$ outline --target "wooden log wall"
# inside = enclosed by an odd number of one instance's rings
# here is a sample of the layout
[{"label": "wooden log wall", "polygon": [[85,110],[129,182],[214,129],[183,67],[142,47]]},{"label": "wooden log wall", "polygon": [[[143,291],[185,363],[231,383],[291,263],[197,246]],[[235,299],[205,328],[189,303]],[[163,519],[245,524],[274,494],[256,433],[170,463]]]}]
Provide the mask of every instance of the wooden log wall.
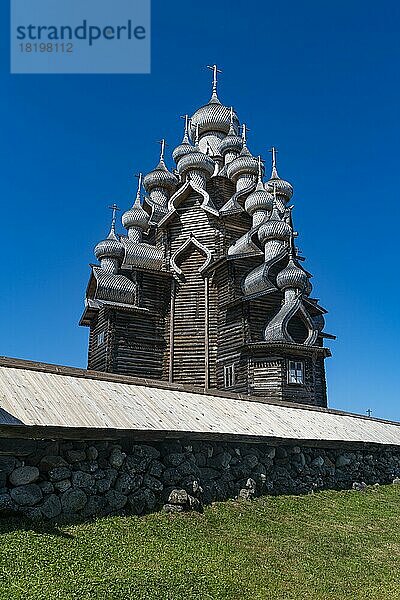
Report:
[{"label": "wooden log wall", "polygon": [[[255,352],[250,362],[249,377],[249,393],[256,396],[261,396],[269,400],[279,400],[326,407],[327,401],[324,360],[320,357],[314,357],[310,348],[310,356],[286,353],[268,357],[260,350]],[[305,380],[303,385],[292,384],[288,382],[288,365],[290,360],[303,362]]]},{"label": "wooden log wall", "polygon": [[272,400],[281,400],[283,396],[283,380],[285,376],[284,369],[285,367],[284,360],[279,358],[268,358],[263,360],[252,360],[251,378],[249,388],[250,394],[266,397]]},{"label": "wooden log wall", "polygon": [[201,196],[196,193],[191,193],[184,202],[178,206],[176,215],[170,222],[168,227],[170,239],[170,251],[171,255],[175,253],[190,236],[194,235],[199,242],[205,246],[217,257],[218,237],[215,230],[217,227],[217,218],[204,211],[201,207],[203,200]]},{"label": "wooden log wall", "polygon": [[[88,368],[92,369],[129,375],[159,379],[167,379],[164,367],[166,352],[166,320],[168,316],[168,302],[170,295],[170,279],[164,275],[148,272],[136,271],[131,274],[127,271],[126,276],[130,276],[137,284],[137,310],[128,308],[108,306],[100,307],[97,320],[92,323],[90,330],[89,353]],[[105,335],[104,343],[98,346],[98,335],[103,331]]]},{"label": "wooden log wall", "polygon": [[[89,337],[88,366],[88,369],[102,371],[107,371],[107,352],[109,347],[110,341],[109,321],[105,309],[103,308],[99,310],[97,319],[92,324],[90,328]],[[104,343],[98,345],[98,335],[104,332]]]},{"label": "wooden log wall", "polygon": [[150,314],[136,313],[129,311],[124,312],[120,310],[113,312],[112,326],[114,339],[112,365],[111,372],[143,377],[162,379],[163,354],[165,349],[165,342],[160,330],[157,317]]},{"label": "wooden log wall", "polygon": [[224,389],[224,366],[234,365],[234,384],[229,390],[238,392],[247,393],[247,360],[244,360],[241,354],[241,349],[245,341],[245,318],[242,303],[232,303],[234,297],[233,276],[233,264],[227,261],[220,266],[213,274],[213,285],[218,291],[218,301],[216,305],[215,328],[217,332],[216,351],[216,386],[220,389]]},{"label": "wooden log wall", "polygon": [[173,382],[189,384],[204,387],[205,383],[205,287],[204,280],[198,269],[204,264],[205,256],[195,246],[190,245],[185,253],[180,256],[179,266],[183,273],[182,281],[177,281],[175,303],[174,329],[173,368]]},{"label": "wooden log wall", "polygon": [[213,201],[214,205],[217,210],[220,210],[223,206],[233,195],[235,191],[235,187],[234,183],[230,180],[224,177],[217,176],[207,181],[206,190],[209,194]]}]

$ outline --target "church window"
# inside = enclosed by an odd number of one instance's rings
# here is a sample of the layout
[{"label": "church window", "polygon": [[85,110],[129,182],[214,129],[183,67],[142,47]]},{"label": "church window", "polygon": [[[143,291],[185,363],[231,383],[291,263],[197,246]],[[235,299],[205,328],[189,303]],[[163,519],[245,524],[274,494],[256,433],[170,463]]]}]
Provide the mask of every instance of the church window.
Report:
[{"label": "church window", "polygon": [[296,384],[303,385],[304,383],[304,363],[300,361],[289,361],[288,378],[288,382],[292,384]]},{"label": "church window", "polygon": [[105,343],[105,331],[101,332],[97,335],[97,347],[99,347]]},{"label": "church window", "polygon": [[235,375],[234,364],[230,365],[228,365],[224,366],[224,384],[225,388],[229,388],[234,386],[235,384]]}]

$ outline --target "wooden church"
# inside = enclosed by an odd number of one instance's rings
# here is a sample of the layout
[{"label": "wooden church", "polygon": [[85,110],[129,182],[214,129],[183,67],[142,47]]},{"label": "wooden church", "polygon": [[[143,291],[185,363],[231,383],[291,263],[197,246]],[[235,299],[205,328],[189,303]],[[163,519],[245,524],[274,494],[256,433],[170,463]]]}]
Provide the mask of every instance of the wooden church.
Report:
[{"label": "wooden church", "polygon": [[183,140],[171,153],[177,167],[169,171],[165,162],[163,142],[159,164],[139,182],[136,199],[132,207],[121,216],[127,235],[117,235],[115,230],[116,212],[114,208],[110,234],[94,248],[99,264],[93,265],[86,295],[85,309],[80,324],[90,328],[88,359],[89,369],[247,394],[263,398],[326,406],[327,400],[324,360],[331,353],[324,345],[324,338],[335,338],[323,332],[325,311],[311,295],[310,273],[303,267],[303,259],[295,245],[291,202],[293,186],[278,175],[275,148],[272,149],[272,173],[265,183],[262,159],[253,156],[247,146],[245,124],[241,125],[234,110],[222,104],[217,95],[217,69],[214,65],[212,94],[208,103],[186,118]]}]

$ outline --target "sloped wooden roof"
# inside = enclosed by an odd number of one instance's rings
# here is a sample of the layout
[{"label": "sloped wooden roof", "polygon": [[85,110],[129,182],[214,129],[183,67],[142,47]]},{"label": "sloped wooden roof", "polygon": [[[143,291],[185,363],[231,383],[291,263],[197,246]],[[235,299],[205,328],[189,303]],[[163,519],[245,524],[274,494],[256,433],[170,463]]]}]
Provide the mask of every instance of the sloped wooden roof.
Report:
[{"label": "sloped wooden roof", "polygon": [[261,399],[219,392],[208,392],[183,386],[110,374],[6,358],[0,358],[0,435],[7,437],[14,435],[29,435],[45,437],[73,437],[85,435],[89,437],[124,435],[129,434],[143,439],[171,437],[240,439],[267,443],[272,440],[297,440],[301,442],[328,443],[349,442],[400,445],[400,423],[387,421],[331,410],[293,404],[265,402]]}]

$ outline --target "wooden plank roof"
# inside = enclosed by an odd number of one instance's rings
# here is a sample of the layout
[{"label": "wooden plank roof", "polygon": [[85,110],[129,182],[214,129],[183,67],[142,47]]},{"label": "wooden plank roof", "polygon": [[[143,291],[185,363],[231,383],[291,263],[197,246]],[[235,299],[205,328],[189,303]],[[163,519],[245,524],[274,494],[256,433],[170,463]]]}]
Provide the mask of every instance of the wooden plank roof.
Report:
[{"label": "wooden plank roof", "polygon": [[31,432],[44,437],[53,436],[55,432],[68,438],[73,430],[91,436],[102,434],[134,433],[142,438],[175,436],[253,440],[266,443],[270,440],[295,440],[320,443],[364,443],[400,445],[400,424],[343,412],[300,405],[275,402],[266,402],[262,399],[219,392],[206,392],[194,388],[85,370],[4,358],[0,358],[0,434],[7,437],[15,433],[27,435]]}]

